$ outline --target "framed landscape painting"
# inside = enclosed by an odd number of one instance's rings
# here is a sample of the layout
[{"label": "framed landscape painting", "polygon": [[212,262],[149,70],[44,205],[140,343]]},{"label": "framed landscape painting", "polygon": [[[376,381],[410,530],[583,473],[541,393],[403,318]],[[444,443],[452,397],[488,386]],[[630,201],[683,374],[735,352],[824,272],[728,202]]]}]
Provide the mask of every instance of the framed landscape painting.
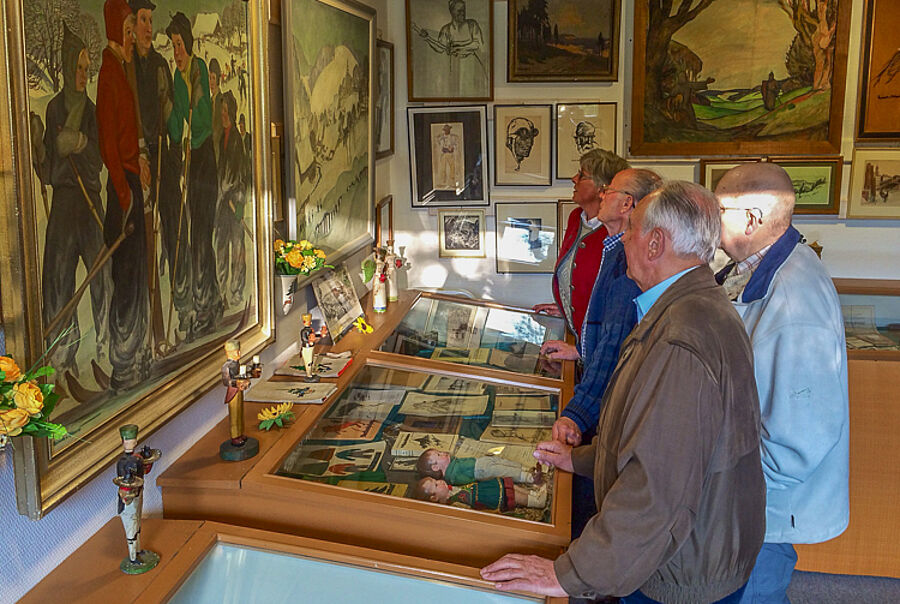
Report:
[{"label": "framed landscape painting", "polygon": [[559,230],[557,220],[557,202],[546,203],[495,203],[496,221],[496,268],[498,273],[553,273],[557,258]]},{"label": "framed landscape painting", "polygon": [[838,214],[840,207],[841,180],[843,161],[839,155],[835,157],[805,157],[769,158],[770,162],[777,164],[784,168],[790,177],[794,188],[795,198],[794,214]]},{"label": "framed landscape painting", "polygon": [[[218,383],[225,341],[240,338],[244,354],[253,354],[272,339],[272,268],[268,130],[267,73],[260,60],[265,28],[261,1],[221,0],[143,3],[136,10],[131,36],[128,4],[106,19],[102,0],[73,3],[26,0],[4,5],[5,44],[1,54],[11,85],[8,102],[17,110],[0,118],[4,205],[0,218],[0,280],[7,348],[24,369],[40,359],[57,370],[49,379],[60,397],[51,419],[66,426],[70,436],[56,441],[20,437],[14,451],[18,510],[36,520],[108,466],[122,451],[119,425],[137,423],[142,440]],[[134,66],[137,102],[118,106],[114,98],[127,78],[121,64],[107,48],[107,40],[117,40]],[[196,84],[188,97],[183,72]]]},{"label": "framed landscape painting", "polygon": [[283,23],[285,111],[285,187],[297,221],[290,237],[299,240],[308,240],[327,254],[329,262],[334,263],[374,239],[375,94],[375,10],[352,0],[286,0],[283,6]]},{"label": "framed landscape painting", "polygon": [[508,82],[567,82],[616,81],[618,76],[620,21],[620,0],[554,0],[539,2],[528,0],[508,0]]},{"label": "framed landscape painting", "polygon": [[580,170],[580,157],[593,149],[604,149],[612,152],[616,152],[616,103],[561,103],[557,106],[557,148],[555,172],[558,180],[569,179]]},{"label": "framed landscape painting", "polygon": [[856,148],[854,152],[849,193],[847,218],[869,218],[900,219],[900,148]]},{"label": "framed landscape painting", "polygon": [[494,180],[496,186],[550,186],[552,182],[551,177],[552,128],[552,105],[494,105],[494,147],[495,151]]},{"label": "framed landscape painting", "polygon": [[740,2],[715,2],[711,0],[685,0],[673,8],[672,2],[636,2],[632,108],[631,153],[635,155],[716,155],[837,154],[840,146],[851,0],[779,0],[748,0]]},{"label": "framed landscape painting", "polygon": [[897,29],[900,22],[900,3],[890,0],[866,0],[863,27],[860,92],[857,116],[857,140],[900,140],[900,74],[897,69],[900,64],[900,49],[897,42]]}]

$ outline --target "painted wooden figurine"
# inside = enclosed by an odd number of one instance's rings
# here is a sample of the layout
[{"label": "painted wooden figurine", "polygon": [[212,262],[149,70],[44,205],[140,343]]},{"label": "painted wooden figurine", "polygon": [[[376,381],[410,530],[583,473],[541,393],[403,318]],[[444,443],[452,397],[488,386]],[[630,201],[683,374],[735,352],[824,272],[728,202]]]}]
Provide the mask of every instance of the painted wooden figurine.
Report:
[{"label": "painted wooden figurine", "polygon": [[312,328],[312,318],[311,314],[307,313],[302,316],[303,326],[300,331],[300,335],[299,342],[301,350],[301,357],[304,363],[304,368],[306,373],[305,382],[318,382],[319,378],[315,373],[315,346],[318,341],[327,335],[327,328],[324,324],[318,333]]},{"label": "painted wooden figurine", "polygon": [[157,553],[141,549],[140,538],[144,476],[149,474],[154,462],[160,458],[162,451],[145,446],[140,450],[136,450],[138,425],[128,424],[120,428],[124,452],[117,461],[116,467],[117,475],[112,481],[118,486],[117,511],[123,522],[128,548],[128,555],[120,564],[120,569],[127,574],[142,574],[152,569],[158,564],[160,557]]},{"label": "painted wooden figurine", "polygon": [[227,360],[222,368],[222,381],[226,389],[225,402],[229,408],[230,439],[223,442],[220,446],[220,457],[227,461],[238,461],[251,458],[259,452],[259,443],[257,439],[248,436],[244,433],[243,392],[250,387],[250,378],[260,378],[262,366],[258,356],[254,356],[249,367],[240,363],[240,342],[236,340],[230,340],[225,343],[224,347]]}]

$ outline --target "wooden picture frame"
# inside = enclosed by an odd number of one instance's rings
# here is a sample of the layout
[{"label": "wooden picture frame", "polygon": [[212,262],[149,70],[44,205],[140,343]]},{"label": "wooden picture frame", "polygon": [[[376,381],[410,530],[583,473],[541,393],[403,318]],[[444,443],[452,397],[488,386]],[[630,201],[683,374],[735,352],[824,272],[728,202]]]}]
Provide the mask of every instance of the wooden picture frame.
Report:
[{"label": "wooden picture frame", "polygon": [[900,113],[900,94],[897,81],[888,74],[889,68],[900,59],[896,43],[897,25],[900,21],[900,4],[888,0],[866,0],[864,8],[862,43],[856,137],[856,141],[900,141],[900,124],[897,117]]},{"label": "wooden picture frame", "polygon": [[551,162],[553,146],[553,105],[494,105],[494,186],[550,186],[552,182],[552,171]]},{"label": "wooden picture frame", "polygon": [[[829,0],[824,22],[819,25],[816,4],[790,0],[781,3],[753,2],[739,6],[702,0],[682,3],[674,14],[664,15],[659,3],[635,3],[631,147],[631,155],[649,156],[840,154],[851,0]],[[729,44],[731,39],[757,40],[751,47]],[[759,23],[766,23],[766,36],[757,36]],[[742,63],[742,56],[755,57],[755,62]],[[793,38],[802,39],[791,51]],[[718,30],[715,36],[708,35],[710,29]],[[806,41],[815,35],[815,43]]]},{"label": "wooden picture frame", "polygon": [[563,239],[566,227],[567,227],[570,214],[578,205],[570,199],[561,199],[556,202],[557,208],[557,224],[561,234],[557,238],[557,253],[561,248]]},{"label": "wooden picture frame", "polygon": [[559,246],[560,230],[557,220],[558,211],[557,202],[539,202],[537,203],[495,203],[496,259],[496,269],[498,273],[523,274],[552,274],[555,268]]},{"label": "wooden picture frame", "polygon": [[377,246],[384,247],[394,240],[393,214],[392,205],[393,195],[388,195],[377,202],[375,210],[375,243]]},{"label": "wooden picture frame", "polygon": [[[14,451],[17,511],[37,520],[112,464],[122,451],[119,425],[137,423],[142,441],[220,382],[223,341],[240,338],[245,353],[254,353],[273,340],[270,167],[268,83],[261,60],[267,39],[263,1],[245,3],[232,34],[207,29],[209,18],[191,26],[194,50],[202,43],[230,78],[215,79],[222,99],[230,98],[228,112],[238,127],[227,149],[231,160],[244,167],[246,197],[238,200],[245,218],[231,214],[234,238],[213,248],[214,217],[196,210],[204,199],[215,208],[211,184],[217,185],[213,138],[197,139],[188,164],[164,167],[170,144],[180,143],[189,122],[157,129],[149,150],[151,191],[143,212],[131,213],[132,203],[119,204],[120,194],[107,191],[95,131],[88,124],[103,121],[110,137],[125,116],[95,117],[104,24],[103,1],[80,2],[80,12],[65,15],[48,29],[32,30],[38,2],[5,3],[1,17],[6,38],[0,54],[9,86],[8,104],[19,109],[0,118],[4,199],[8,200],[0,214],[0,276],[8,351],[26,367],[37,361],[73,316],[79,318],[81,338],[63,353],[76,352],[74,361],[56,358],[56,350],[43,360],[61,368],[54,379],[63,395],[51,419],[66,424],[75,437],[58,442],[19,436]],[[64,40],[69,49],[85,45],[89,62],[82,127],[89,130],[66,162],[59,159],[52,178],[41,170],[44,149],[31,147],[48,121],[44,103],[66,86],[60,63],[33,64],[33,53],[51,48],[51,58]],[[227,294],[224,308],[215,269],[229,262],[214,254],[241,246],[245,249],[244,282],[226,269]],[[175,88],[170,38],[136,30],[137,49],[148,43],[157,49],[157,72],[167,70]],[[52,209],[68,206],[76,215],[61,216],[63,231],[49,236],[69,268],[45,255]],[[72,247],[72,233],[104,233],[96,241],[104,246],[86,255]],[[188,276],[186,250],[209,255],[196,275]],[[194,229],[177,229],[183,205],[195,206]],[[134,108],[148,127],[157,101],[141,103]],[[47,297],[54,288],[74,304],[61,310]],[[117,309],[118,333],[113,338],[106,312],[93,307]],[[208,74],[207,62],[196,51],[189,69]],[[236,35],[245,41],[234,50],[221,42],[224,35]],[[134,228],[116,235],[116,212],[129,222]],[[56,279],[82,284],[75,293],[59,289]],[[190,2],[177,7],[194,17],[201,6]],[[203,4],[204,11],[223,10],[231,4],[224,0],[219,4]],[[123,174],[124,191],[139,190],[131,177]],[[129,373],[124,372],[124,350],[133,348]],[[71,179],[54,191],[54,179],[65,172]],[[107,292],[86,293],[109,277]],[[194,103],[206,104],[207,79]],[[115,366],[102,351],[117,348]],[[61,267],[58,272],[42,271],[41,264]],[[192,307],[202,320],[186,321]],[[172,235],[164,254],[159,241]],[[181,335],[182,327],[193,331],[193,339]],[[185,194],[178,172],[191,189]],[[133,305],[124,295],[136,291]],[[209,106],[224,102],[209,96]],[[63,188],[69,189],[68,202],[63,201]],[[248,131],[240,133],[240,117]],[[110,227],[103,215],[110,210]],[[160,280],[159,265],[167,267]],[[50,133],[61,131],[51,123]]]},{"label": "wooden picture frame", "polygon": [[[620,22],[621,0],[565,0],[544,4],[544,14],[531,14],[532,6],[527,0],[508,0],[507,81],[512,82],[598,82],[618,80]],[[542,27],[536,31],[535,24],[545,23],[550,33],[546,38]]]},{"label": "wooden picture frame", "polygon": [[406,28],[408,100],[412,102],[469,102],[493,100],[493,0],[467,0],[449,3],[444,0],[406,0]]},{"label": "wooden picture frame", "polygon": [[722,176],[729,170],[742,164],[762,161],[762,157],[742,157],[740,158],[721,159],[713,158],[701,158],[699,170],[699,184],[714,192],[717,185]]},{"label": "wooden picture frame", "polygon": [[485,212],[481,209],[439,209],[438,217],[439,257],[460,258],[478,258],[485,257]]},{"label": "wooden picture frame", "polygon": [[[326,253],[331,264],[374,241],[375,156],[376,10],[354,0],[287,0],[282,7],[282,31],[284,64],[286,189],[291,209],[290,238],[309,240]],[[298,287],[311,279],[298,280]]]},{"label": "wooden picture frame", "polygon": [[828,157],[769,157],[768,161],[783,167],[791,178],[795,193],[794,215],[838,215],[840,208],[840,202],[843,161],[842,156]]},{"label": "wooden picture frame", "polygon": [[486,105],[407,107],[412,195],[411,200],[412,207],[441,206],[489,206],[487,117]]},{"label": "wooden picture frame", "polygon": [[376,41],[377,63],[377,81],[375,109],[375,141],[376,159],[381,159],[393,155],[395,148],[395,81],[394,58],[394,44],[380,39]]},{"label": "wooden picture frame", "polygon": [[862,148],[858,147],[854,150],[848,199],[847,218],[858,219],[900,219],[900,148]]},{"label": "wooden picture frame", "polygon": [[600,148],[615,153],[617,141],[617,103],[603,103],[557,103],[556,108],[557,125],[556,130],[556,143],[555,176],[556,180],[565,180],[570,178],[580,170],[580,157],[592,149]]}]

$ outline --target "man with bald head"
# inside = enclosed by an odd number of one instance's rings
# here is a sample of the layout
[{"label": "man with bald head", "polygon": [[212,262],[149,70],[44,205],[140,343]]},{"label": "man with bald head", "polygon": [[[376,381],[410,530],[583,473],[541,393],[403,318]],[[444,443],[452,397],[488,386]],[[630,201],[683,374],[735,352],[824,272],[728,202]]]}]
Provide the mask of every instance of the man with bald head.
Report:
[{"label": "man with bald head", "polygon": [[849,432],[846,347],[840,303],[833,283],[816,254],[801,242],[801,234],[790,224],[795,200],[791,179],[779,165],[755,162],[732,169],[721,179],[715,191],[721,208],[722,232],[721,247],[732,260],[717,276],[741,316],[751,340],[762,421],[761,453],[767,489],[766,537],[742,602],[788,602],[786,592],[796,560],[794,543],[818,543],[842,534],[849,521],[848,484],[848,454]]}]

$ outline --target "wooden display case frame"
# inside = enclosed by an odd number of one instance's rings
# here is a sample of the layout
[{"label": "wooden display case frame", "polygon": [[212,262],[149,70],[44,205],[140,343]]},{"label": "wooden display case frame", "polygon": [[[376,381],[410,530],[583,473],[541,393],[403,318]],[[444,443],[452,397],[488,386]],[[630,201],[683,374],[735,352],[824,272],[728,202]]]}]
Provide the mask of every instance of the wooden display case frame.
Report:
[{"label": "wooden display case frame", "polygon": [[[336,382],[339,391],[323,406],[295,406],[296,419],[289,427],[278,432],[261,432],[251,428],[250,434],[260,440],[260,454],[253,459],[235,463],[218,460],[218,444],[227,438],[228,420],[223,420],[156,479],[162,489],[165,518],[211,520],[285,533],[477,567],[484,566],[510,551],[556,558],[570,542],[571,522],[571,473],[555,472],[550,523],[545,523],[352,489],[275,475],[283,460],[366,365],[479,379],[496,384],[521,386],[558,393],[561,407],[571,398],[574,381],[574,362],[563,362],[563,379],[557,379],[407,356],[377,350],[420,297],[452,301],[486,307],[531,312],[527,309],[424,292],[402,292],[400,302],[389,305],[388,312],[380,315],[371,312],[371,300],[364,301],[374,329],[371,334],[348,333],[332,350],[355,350],[354,361]],[[246,403],[245,424],[254,427],[256,414],[263,405]]]}]

